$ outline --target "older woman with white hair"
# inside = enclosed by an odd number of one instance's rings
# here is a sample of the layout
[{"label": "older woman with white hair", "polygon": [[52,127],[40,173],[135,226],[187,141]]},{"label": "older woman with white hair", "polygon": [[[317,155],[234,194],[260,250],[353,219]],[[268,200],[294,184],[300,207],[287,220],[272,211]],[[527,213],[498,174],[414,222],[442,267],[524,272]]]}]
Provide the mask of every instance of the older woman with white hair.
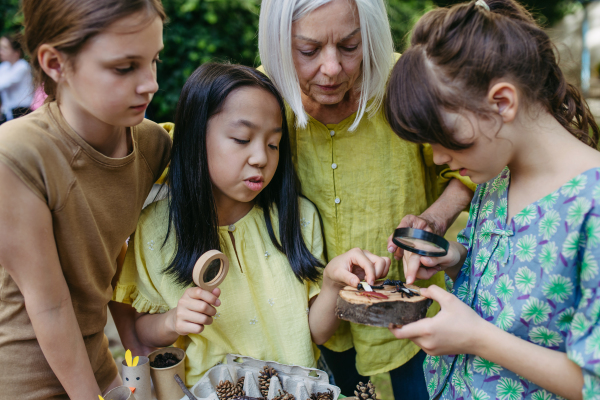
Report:
[{"label": "older woman with white hair", "polygon": [[[356,246],[380,255],[395,253],[389,278],[403,279],[400,249],[388,244],[388,238],[397,225],[428,229],[442,235],[470,201],[474,185],[455,172],[435,166],[430,146],[409,143],[397,138],[385,120],[381,106],[389,73],[398,57],[394,52],[387,14],[383,0],[262,0],[259,30],[259,50],[264,69],[284,96],[289,106],[288,119],[294,161],[303,186],[303,194],[316,205],[322,217],[328,260]],[[342,393],[352,394],[354,387],[363,377],[390,371],[396,399],[428,399],[422,367],[425,354],[409,340],[399,341],[386,329],[343,323],[335,336],[321,349]],[[418,286],[444,285],[443,275],[437,274],[430,280],[417,282]],[[436,305],[430,308],[429,315],[436,314],[440,307]]]}]

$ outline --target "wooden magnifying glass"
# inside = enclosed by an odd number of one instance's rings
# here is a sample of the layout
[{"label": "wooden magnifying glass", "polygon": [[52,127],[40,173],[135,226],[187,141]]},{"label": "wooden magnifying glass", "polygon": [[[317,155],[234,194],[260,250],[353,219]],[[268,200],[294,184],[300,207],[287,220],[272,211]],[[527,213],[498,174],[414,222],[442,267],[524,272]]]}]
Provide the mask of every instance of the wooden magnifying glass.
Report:
[{"label": "wooden magnifying glass", "polygon": [[229,269],[229,260],[223,253],[217,250],[210,250],[202,255],[195,264],[193,271],[193,282],[199,287],[210,292],[224,281]]}]

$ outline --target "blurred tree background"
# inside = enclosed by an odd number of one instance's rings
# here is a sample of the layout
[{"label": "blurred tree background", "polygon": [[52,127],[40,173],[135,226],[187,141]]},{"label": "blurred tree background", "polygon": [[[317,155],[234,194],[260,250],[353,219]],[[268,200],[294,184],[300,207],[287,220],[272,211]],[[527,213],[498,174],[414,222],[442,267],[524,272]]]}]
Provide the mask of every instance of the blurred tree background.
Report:
[{"label": "blurred tree background", "polygon": [[[257,67],[260,63],[257,50],[258,15],[260,6],[260,0],[162,0],[169,19],[164,32],[165,49],[161,56],[163,62],[159,65],[158,79],[160,87],[148,111],[148,116],[157,121],[172,120],[173,114],[181,89],[187,78],[200,64],[210,61],[228,61]],[[405,46],[405,40],[411,27],[424,12],[436,6],[445,6],[461,2],[456,0],[386,0],[396,48],[401,52]],[[534,12],[542,24],[550,25],[562,18],[577,1],[573,0],[521,0],[524,4]],[[18,12],[19,0],[0,0],[0,35],[20,29],[22,19]]]}]

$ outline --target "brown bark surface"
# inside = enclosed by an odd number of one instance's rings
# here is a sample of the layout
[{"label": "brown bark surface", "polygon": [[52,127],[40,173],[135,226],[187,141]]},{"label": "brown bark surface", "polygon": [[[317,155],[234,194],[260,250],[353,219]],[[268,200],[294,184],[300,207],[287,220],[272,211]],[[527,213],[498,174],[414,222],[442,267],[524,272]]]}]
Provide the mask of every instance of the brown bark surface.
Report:
[{"label": "brown bark surface", "polygon": [[[390,298],[384,299],[372,298],[358,295],[358,289],[348,286],[341,290],[337,300],[336,315],[341,319],[360,324],[381,327],[387,327],[391,324],[401,326],[416,321],[425,317],[432,300],[419,295],[409,298],[403,297],[401,293],[391,293],[395,290],[395,286],[386,286],[382,289],[376,289],[375,292],[382,293]],[[421,290],[418,286],[406,284],[405,286],[410,289]]]}]

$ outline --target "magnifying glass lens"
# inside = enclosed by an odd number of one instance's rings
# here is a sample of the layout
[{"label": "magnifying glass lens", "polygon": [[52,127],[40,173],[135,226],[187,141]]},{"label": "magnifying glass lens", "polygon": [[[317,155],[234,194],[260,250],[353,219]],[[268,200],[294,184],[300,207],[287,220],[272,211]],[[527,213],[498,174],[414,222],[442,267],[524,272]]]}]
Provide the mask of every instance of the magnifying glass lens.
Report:
[{"label": "magnifying glass lens", "polygon": [[422,240],[410,238],[396,237],[396,239],[405,245],[414,249],[418,249],[429,252],[444,252],[445,250],[441,247],[433,243]]},{"label": "magnifying glass lens", "polygon": [[394,243],[401,248],[410,252],[425,256],[438,257],[446,255],[448,250],[449,244],[443,237],[422,230],[410,228],[400,228],[395,230],[393,240]]},{"label": "magnifying glass lens", "polygon": [[211,283],[218,275],[221,269],[221,261],[220,259],[216,259],[212,261],[204,272],[203,281],[207,283]]}]

